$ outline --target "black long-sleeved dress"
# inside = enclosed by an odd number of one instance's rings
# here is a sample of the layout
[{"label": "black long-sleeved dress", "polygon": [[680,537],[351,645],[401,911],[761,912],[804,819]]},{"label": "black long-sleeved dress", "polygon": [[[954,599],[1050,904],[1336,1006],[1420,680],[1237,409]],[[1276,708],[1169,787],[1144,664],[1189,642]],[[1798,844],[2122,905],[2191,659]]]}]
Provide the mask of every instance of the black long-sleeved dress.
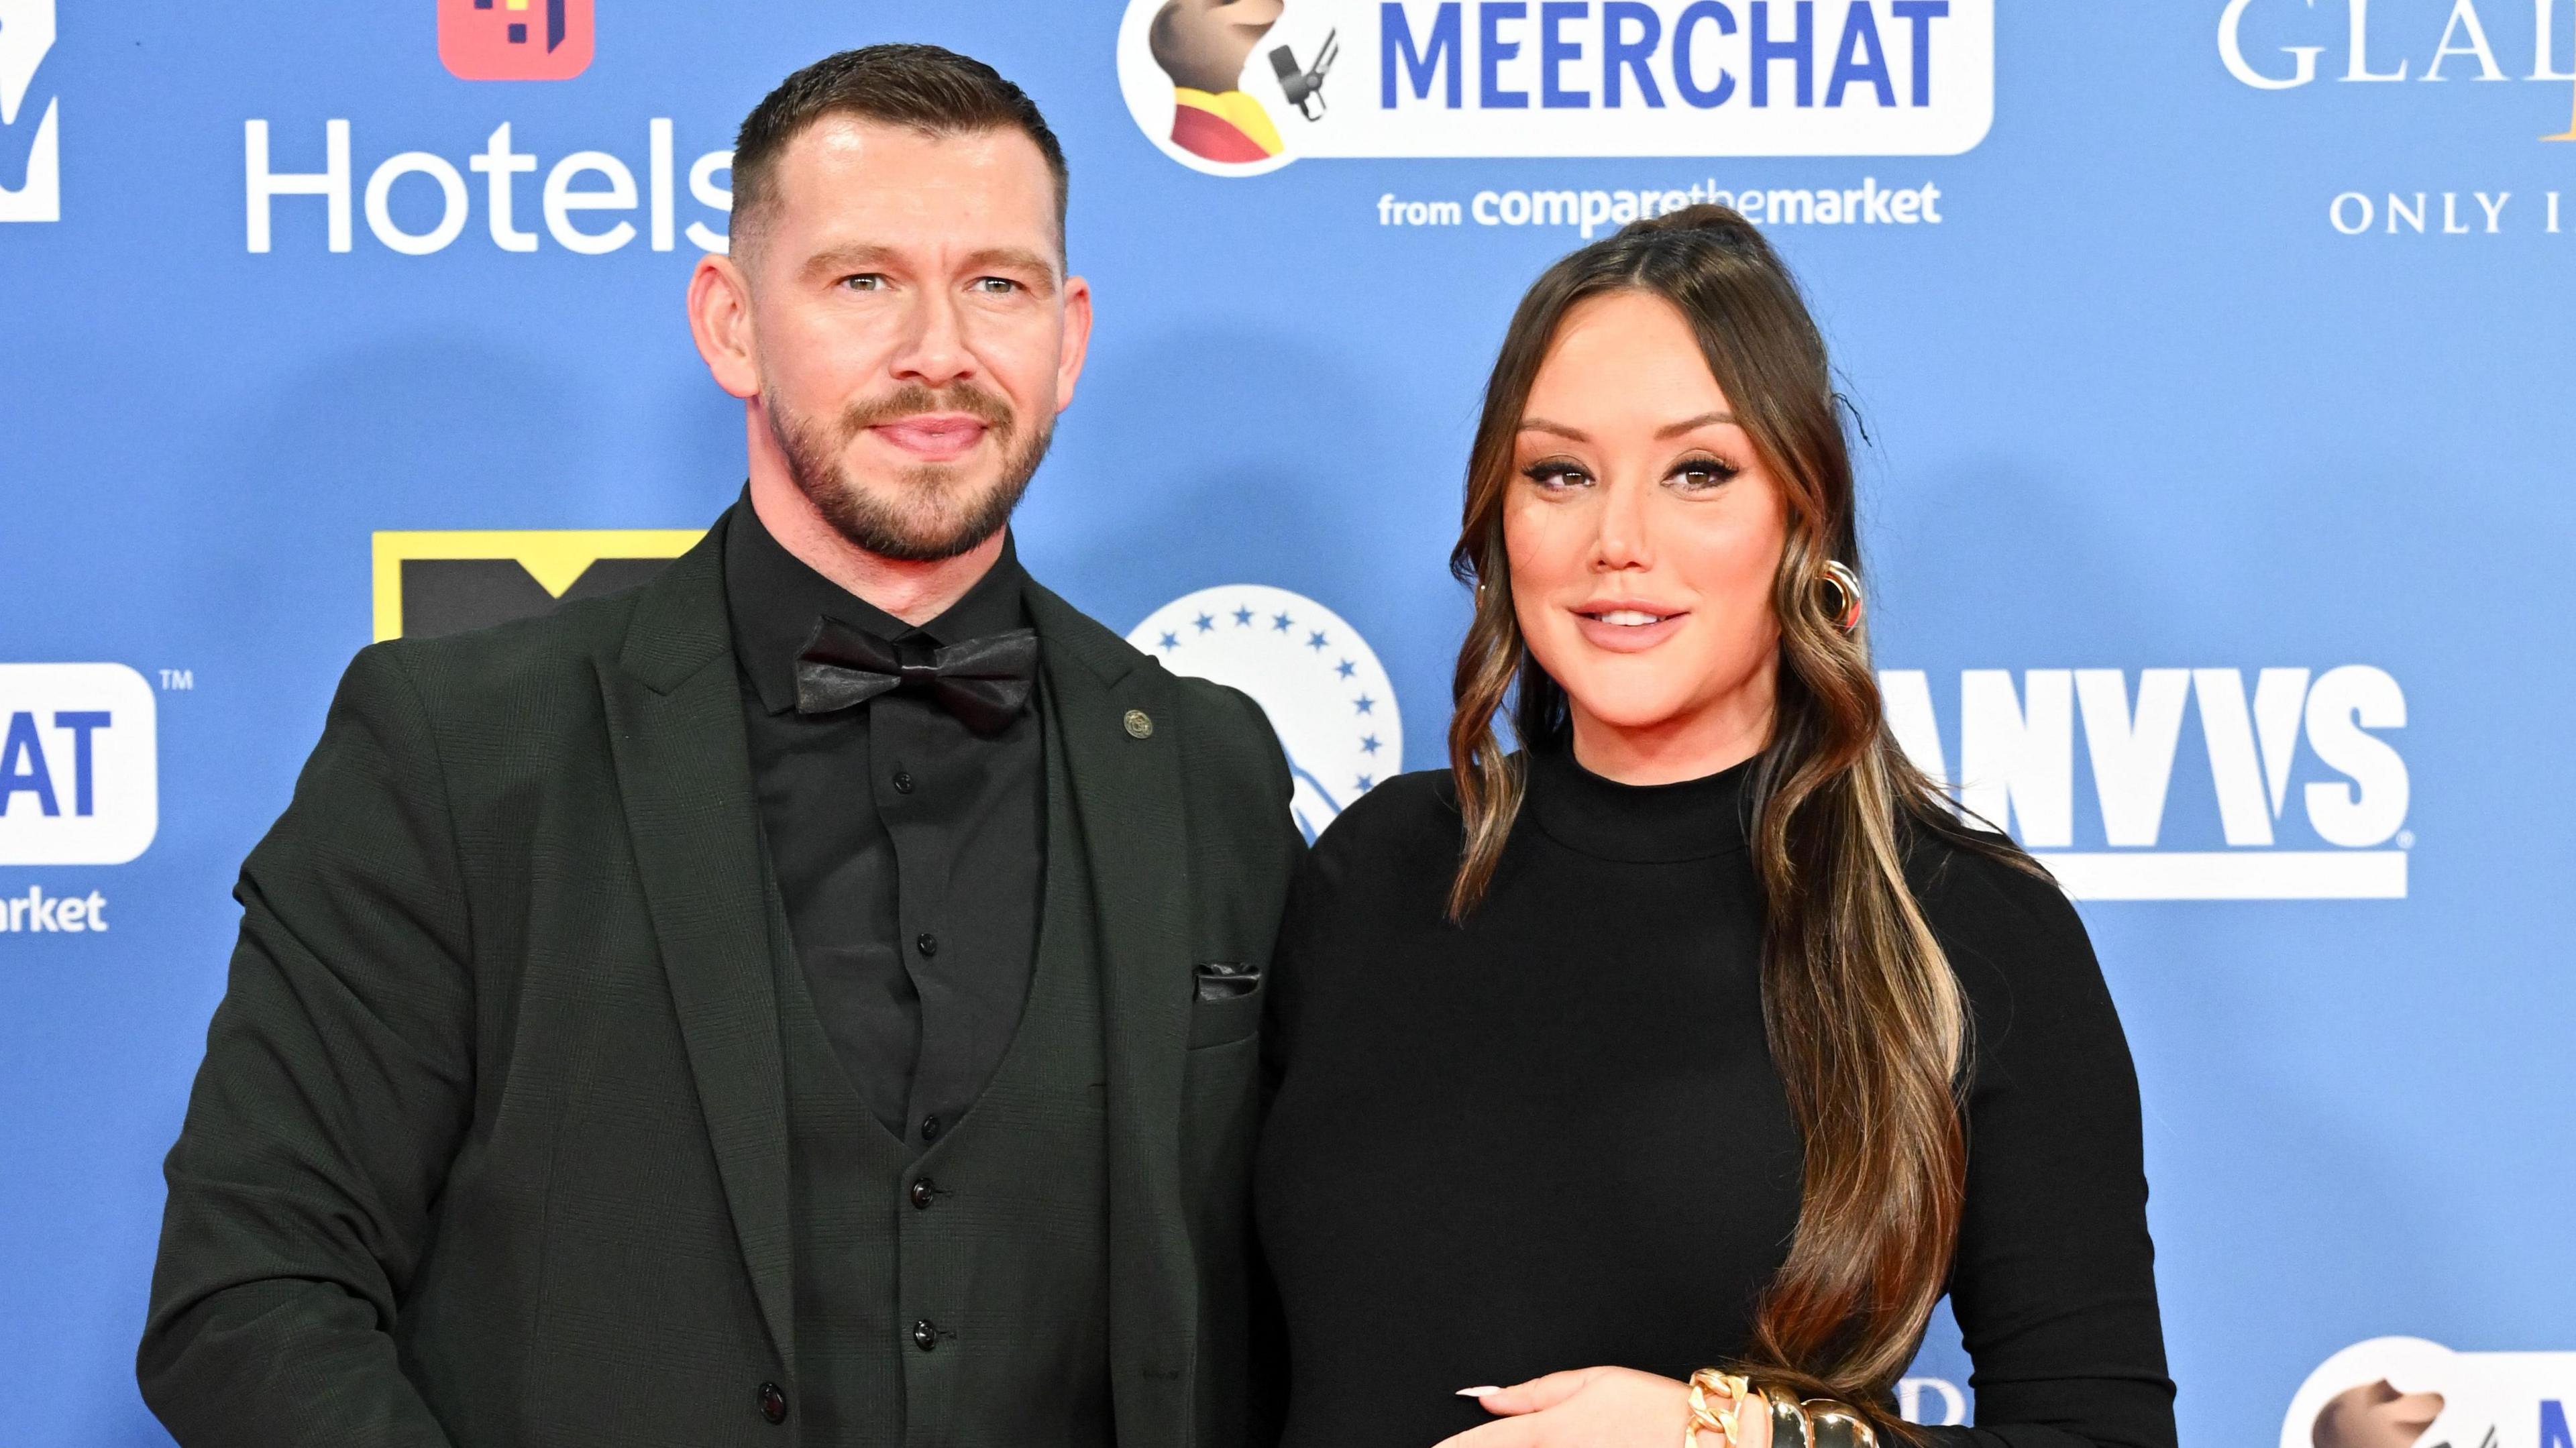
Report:
[{"label": "black long-sleeved dress", "polygon": [[[1276,958],[1266,1047],[1276,1089],[1257,1152],[1258,1231],[1285,1322],[1290,1448],[1420,1448],[1489,1419],[1455,1389],[1610,1363],[1678,1377],[1744,1350],[1756,1295],[1780,1265],[1797,1216],[1801,1143],[1761,1026],[1759,897],[1741,822],[1746,766],[1682,785],[1623,787],[1554,752],[1535,755],[1529,797],[1485,902],[1461,928],[1444,922],[1443,901],[1459,854],[1460,822],[1445,775],[1405,774],[1364,797],[1326,832],[1306,861]],[[1930,841],[1917,848],[1915,888],[1972,1006],[1968,1197],[1949,1291],[1974,1367],[1977,1427],[1932,1430],[1935,1443],[1983,1448],[2171,1447],[2176,1438],[2153,1278],[2135,1070],[2080,919],[2050,882]]]}]

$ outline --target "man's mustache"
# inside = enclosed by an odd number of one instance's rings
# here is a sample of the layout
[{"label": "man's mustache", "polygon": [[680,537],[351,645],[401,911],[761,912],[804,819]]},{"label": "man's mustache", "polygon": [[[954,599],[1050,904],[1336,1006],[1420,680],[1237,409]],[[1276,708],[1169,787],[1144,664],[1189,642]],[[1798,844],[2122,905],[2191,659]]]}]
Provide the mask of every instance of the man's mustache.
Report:
[{"label": "man's mustache", "polygon": [[842,415],[843,436],[854,437],[863,430],[926,414],[959,413],[972,416],[1006,437],[1012,431],[1015,414],[1005,399],[970,381],[960,381],[938,389],[910,383],[882,396],[854,403]]}]

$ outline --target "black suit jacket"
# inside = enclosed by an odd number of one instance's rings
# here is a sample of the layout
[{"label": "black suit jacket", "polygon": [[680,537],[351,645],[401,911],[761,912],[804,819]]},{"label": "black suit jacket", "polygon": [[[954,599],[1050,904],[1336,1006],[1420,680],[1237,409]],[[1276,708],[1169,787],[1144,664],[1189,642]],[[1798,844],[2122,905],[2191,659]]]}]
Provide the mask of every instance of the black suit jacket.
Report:
[{"label": "black suit jacket", "polygon": [[[786,1116],[759,828],[722,583],[722,527],[645,588],[490,632],[374,645],[353,662],[288,810],[243,867],[241,935],[181,1136],[167,1160],[169,1199],[138,1374],[148,1403],[186,1445],[786,1444],[798,1436],[760,1414],[762,1384],[788,1382],[795,1359]],[[1113,1392],[1122,1445],[1230,1448],[1244,1435],[1247,1187],[1260,995],[1199,1001],[1197,965],[1266,962],[1299,842],[1284,760],[1260,710],[1239,693],[1173,675],[1043,589],[1029,587],[1050,705],[1059,715],[1079,836],[1094,882],[1106,1027]]]}]

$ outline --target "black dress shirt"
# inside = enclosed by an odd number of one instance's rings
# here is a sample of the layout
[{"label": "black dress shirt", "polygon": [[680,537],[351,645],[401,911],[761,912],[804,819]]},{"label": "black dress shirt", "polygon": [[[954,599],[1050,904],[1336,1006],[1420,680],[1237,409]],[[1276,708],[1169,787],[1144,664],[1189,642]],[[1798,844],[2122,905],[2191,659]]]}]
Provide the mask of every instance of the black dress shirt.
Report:
[{"label": "black dress shirt", "polygon": [[795,665],[821,615],[898,642],[916,633],[941,646],[1026,626],[1023,571],[1009,542],[993,568],[954,606],[917,630],[834,584],[786,551],[759,521],[746,496],[734,509],[725,555],[726,590],[742,684],[752,777],[798,960],[832,1046],[853,1086],[886,1127],[919,1151],[968,1110],[1014,1037],[1032,977],[1043,873],[1044,764],[1037,703],[995,736],[979,737],[927,695],[902,689],[834,714],[798,713]]}]

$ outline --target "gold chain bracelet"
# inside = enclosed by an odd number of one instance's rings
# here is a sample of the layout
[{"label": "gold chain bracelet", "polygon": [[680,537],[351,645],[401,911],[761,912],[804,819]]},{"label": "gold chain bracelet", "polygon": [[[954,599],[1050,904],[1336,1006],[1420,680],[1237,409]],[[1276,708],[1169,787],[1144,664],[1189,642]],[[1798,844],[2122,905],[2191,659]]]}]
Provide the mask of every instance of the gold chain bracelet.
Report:
[{"label": "gold chain bracelet", "polygon": [[[1748,1401],[1759,1400],[1761,1395],[1753,1391],[1745,1377],[1726,1373],[1714,1368],[1703,1368],[1692,1374],[1689,1384],[1691,1415],[1685,1431],[1685,1448],[1699,1448],[1699,1433],[1705,1430],[1722,1434],[1725,1448],[1738,1448],[1738,1414]],[[1726,1408],[1712,1409],[1707,1396],[1713,1391],[1726,1397]]]},{"label": "gold chain bracelet", "polygon": [[[1798,1399],[1794,1394],[1754,1388],[1746,1377],[1704,1367],[1689,1379],[1690,1419],[1685,1430],[1685,1448],[1700,1448],[1699,1433],[1707,1431],[1723,1435],[1724,1448],[1739,1448],[1740,1415],[1749,1408],[1769,1415],[1771,1448],[1879,1448],[1875,1432],[1866,1416],[1846,1402],[1824,1398]],[[1725,1408],[1711,1407],[1710,1394],[1723,1395]]]}]

